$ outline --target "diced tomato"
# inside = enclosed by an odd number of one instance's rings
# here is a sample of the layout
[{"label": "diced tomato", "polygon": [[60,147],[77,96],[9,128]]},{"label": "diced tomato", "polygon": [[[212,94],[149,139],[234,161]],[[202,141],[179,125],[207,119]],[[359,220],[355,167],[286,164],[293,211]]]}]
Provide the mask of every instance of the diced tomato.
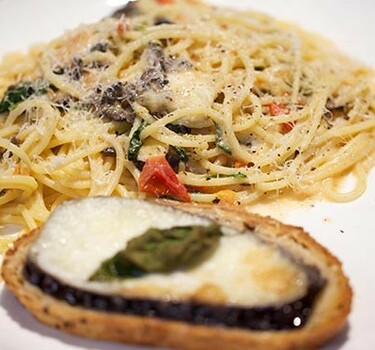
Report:
[{"label": "diced tomato", "polygon": [[139,191],[156,195],[157,196],[169,196],[177,200],[180,200],[186,202],[191,202],[190,196],[185,186],[180,181],[176,174],[165,158],[164,156],[157,156],[148,158],[141,173],[139,181]]},{"label": "diced tomato", "polygon": [[[271,103],[269,104],[268,105],[269,111],[272,116],[276,116],[290,113],[290,109],[286,106],[282,104]],[[281,124],[281,132],[284,134],[288,133],[293,129],[295,125],[294,122],[286,122]]]},{"label": "diced tomato", "polygon": [[156,2],[162,5],[167,5],[176,3],[175,2],[175,0],[156,0]]}]

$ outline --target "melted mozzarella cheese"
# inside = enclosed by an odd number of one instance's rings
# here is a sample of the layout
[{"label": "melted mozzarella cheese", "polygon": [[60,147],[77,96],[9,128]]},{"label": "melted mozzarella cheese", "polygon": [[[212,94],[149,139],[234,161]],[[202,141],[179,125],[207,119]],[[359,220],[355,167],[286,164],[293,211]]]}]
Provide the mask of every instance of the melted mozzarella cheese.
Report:
[{"label": "melted mozzarella cheese", "polygon": [[[211,78],[208,74],[200,73],[193,71],[188,71],[184,72],[176,73],[168,75],[169,84],[168,85],[168,89],[171,93],[172,98],[169,104],[170,111],[187,108],[204,108],[204,106],[211,105],[215,97],[215,92],[214,85]],[[202,120],[201,115],[197,116],[191,115],[191,116],[179,119],[179,123],[183,124],[189,127],[198,127],[200,128],[212,126],[212,122],[208,117],[206,120]]]},{"label": "melted mozzarella cheese", "polygon": [[192,107],[203,107],[213,102],[215,90],[211,80],[209,74],[200,73],[193,71],[185,71],[168,75],[169,84],[168,89],[173,93],[174,99],[172,103],[173,109],[180,109]]},{"label": "melted mozzarella cheese", "polygon": [[[139,102],[153,112],[172,112],[179,109],[192,108],[199,109],[212,104],[215,97],[215,90],[213,82],[209,75],[189,70],[189,71],[176,72],[168,74],[168,85],[162,90],[157,91],[150,89],[144,92],[139,98]],[[205,122],[201,116],[189,115],[191,116],[179,119],[179,123],[183,124],[190,127],[207,127],[212,125],[212,121],[208,118]]]},{"label": "melted mozzarella cheese", "polygon": [[88,279],[103,261],[113,256],[120,250],[124,248],[129,240],[142,234],[151,227],[162,229],[187,225],[211,225],[211,221],[202,217],[185,213],[181,211],[147,202],[114,198],[93,198],[82,201],[75,201],[64,204],[56,210],[41,230],[41,234],[31,250],[31,259],[47,273],[71,285],[82,289],[142,298],[154,298],[166,300],[190,300],[209,303],[225,303],[252,306],[284,303],[301,296],[306,292],[307,278],[303,270],[275,246],[264,242],[249,232],[233,234],[233,230],[222,229],[226,234],[222,237],[218,248],[209,259],[193,269],[186,271],[178,271],[168,274],[152,274],[139,278],[109,282],[89,282]]}]

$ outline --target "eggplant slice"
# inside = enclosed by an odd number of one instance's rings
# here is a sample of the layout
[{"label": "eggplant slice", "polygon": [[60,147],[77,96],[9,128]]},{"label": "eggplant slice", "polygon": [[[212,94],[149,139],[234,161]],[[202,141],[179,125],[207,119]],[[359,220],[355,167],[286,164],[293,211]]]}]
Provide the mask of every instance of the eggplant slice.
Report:
[{"label": "eggplant slice", "polygon": [[[231,208],[170,203],[166,201],[153,202],[100,197],[68,202],[57,208],[42,228],[21,239],[6,256],[3,272],[4,279],[22,303],[41,321],[69,332],[96,338],[133,343],[196,349],[203,349],[206,341],[216,344],[215,349],[239,349],[245,346],[261,346],[256,348],[280,349],[309,348],[324,343],[340,330],[350,309],[351,290],[338,261],[300,229]],[[218,223],[223,233],[218,247],[211,255],[197,265],[166,273],[154,272],[135,278],[115,278],[103,281],[93,281],[89,278],[103,262],[127,246],[128,242],[152,228],[163,230],[191,225],[207,226]],[[185,332],[190,338],[184,346],[173,334],[176,330]],[[111,321],[116,324],[117,334],[110,326]],[[166,339],[160,339],[161,328]],[[136,330],[128,332],[133,326]]]}]

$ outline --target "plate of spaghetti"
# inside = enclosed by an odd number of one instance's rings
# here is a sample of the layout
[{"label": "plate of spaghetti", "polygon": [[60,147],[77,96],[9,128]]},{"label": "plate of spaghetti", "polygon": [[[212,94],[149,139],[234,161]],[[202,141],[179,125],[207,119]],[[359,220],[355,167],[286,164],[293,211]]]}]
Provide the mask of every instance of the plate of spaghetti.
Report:
[{"label": "plate of spaghetti", "polygon": [[[332,349],[368,348],[375,340],[369,328],[371,315],[365,311],[375,307],[375,279],[363,275],[375,262],[373,257],[365,260],[366,252],[372,257],[374,222],[371,218],[374,207],[375,184],[373,171],[375,146],[375,48],[364,38],[375,34],[369,15],[375,11],[375,4],[363,0],[361,7],[332,0],[301,3],[293,0],[287,8],[277,1],[243,1],[232,9],[230,1],[212,1],[208,4],[193,0],[100,1],[94,4],[88,0],[55,4],[42,0],[30,4],[25,1],[12,2],[5,0],[0,3],[3,17],[0,36],[2,60],[0,70],[0,252],[4,252],[18,236],[43,224],[58,205],[72,199],[96,196],[118,196],[126,198],[166,198],[178,201],[238,206],[246,210],[260,212],[307,228],[341,258],[352,279],[357,299],[349,327]],[[10,331],[0,336],[0,347],[20,349],[31,341],[43,347],[65,350],[90,348],[101,349],[121,349],[115,345],[99,344],[56,334],[19,317],[12,310],[19,306],[4,291],[0,298],[0,325]],[[38,21],[29,12],[40,13]],[[334,10],[335,21],[329,20]],[[43,336],[32,332],[37,329]]]}]

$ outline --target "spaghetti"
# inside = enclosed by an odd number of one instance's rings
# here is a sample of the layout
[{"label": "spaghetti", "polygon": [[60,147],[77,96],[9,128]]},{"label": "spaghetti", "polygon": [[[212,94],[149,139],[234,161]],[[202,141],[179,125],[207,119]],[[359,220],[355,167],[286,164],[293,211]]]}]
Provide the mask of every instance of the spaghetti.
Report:
[{"label": "spaghetti", "polygon": [[[143,165],[151,157],[171,155],[178,178],[195,202],[229,202],[247,204],[260,200],[267,194],[297,193],[311,196],[323,189],[331,201],[349,201],[355,199],[365,191],[366,179],[375,145],[375,107],[373,74],[371,70],[339,53],[330,43],[297,27],[254,12],[239,12],[209,6],[193,0],[144,0],[131,3],[111,16],[95,24],[81,26],[46,45],[33,48],[26,55],[12,54],[5,57],[0,70],[1,122],[0,135],[1,162],[0,189],[0,225],[14,224],[31,230],[43,223],[58,204],[68,199],[100,195],[133,198],[147,196],[138,187]],[[340,193],[334,184],[350,172],[357,176],[356,187],[347,193]]]}]

